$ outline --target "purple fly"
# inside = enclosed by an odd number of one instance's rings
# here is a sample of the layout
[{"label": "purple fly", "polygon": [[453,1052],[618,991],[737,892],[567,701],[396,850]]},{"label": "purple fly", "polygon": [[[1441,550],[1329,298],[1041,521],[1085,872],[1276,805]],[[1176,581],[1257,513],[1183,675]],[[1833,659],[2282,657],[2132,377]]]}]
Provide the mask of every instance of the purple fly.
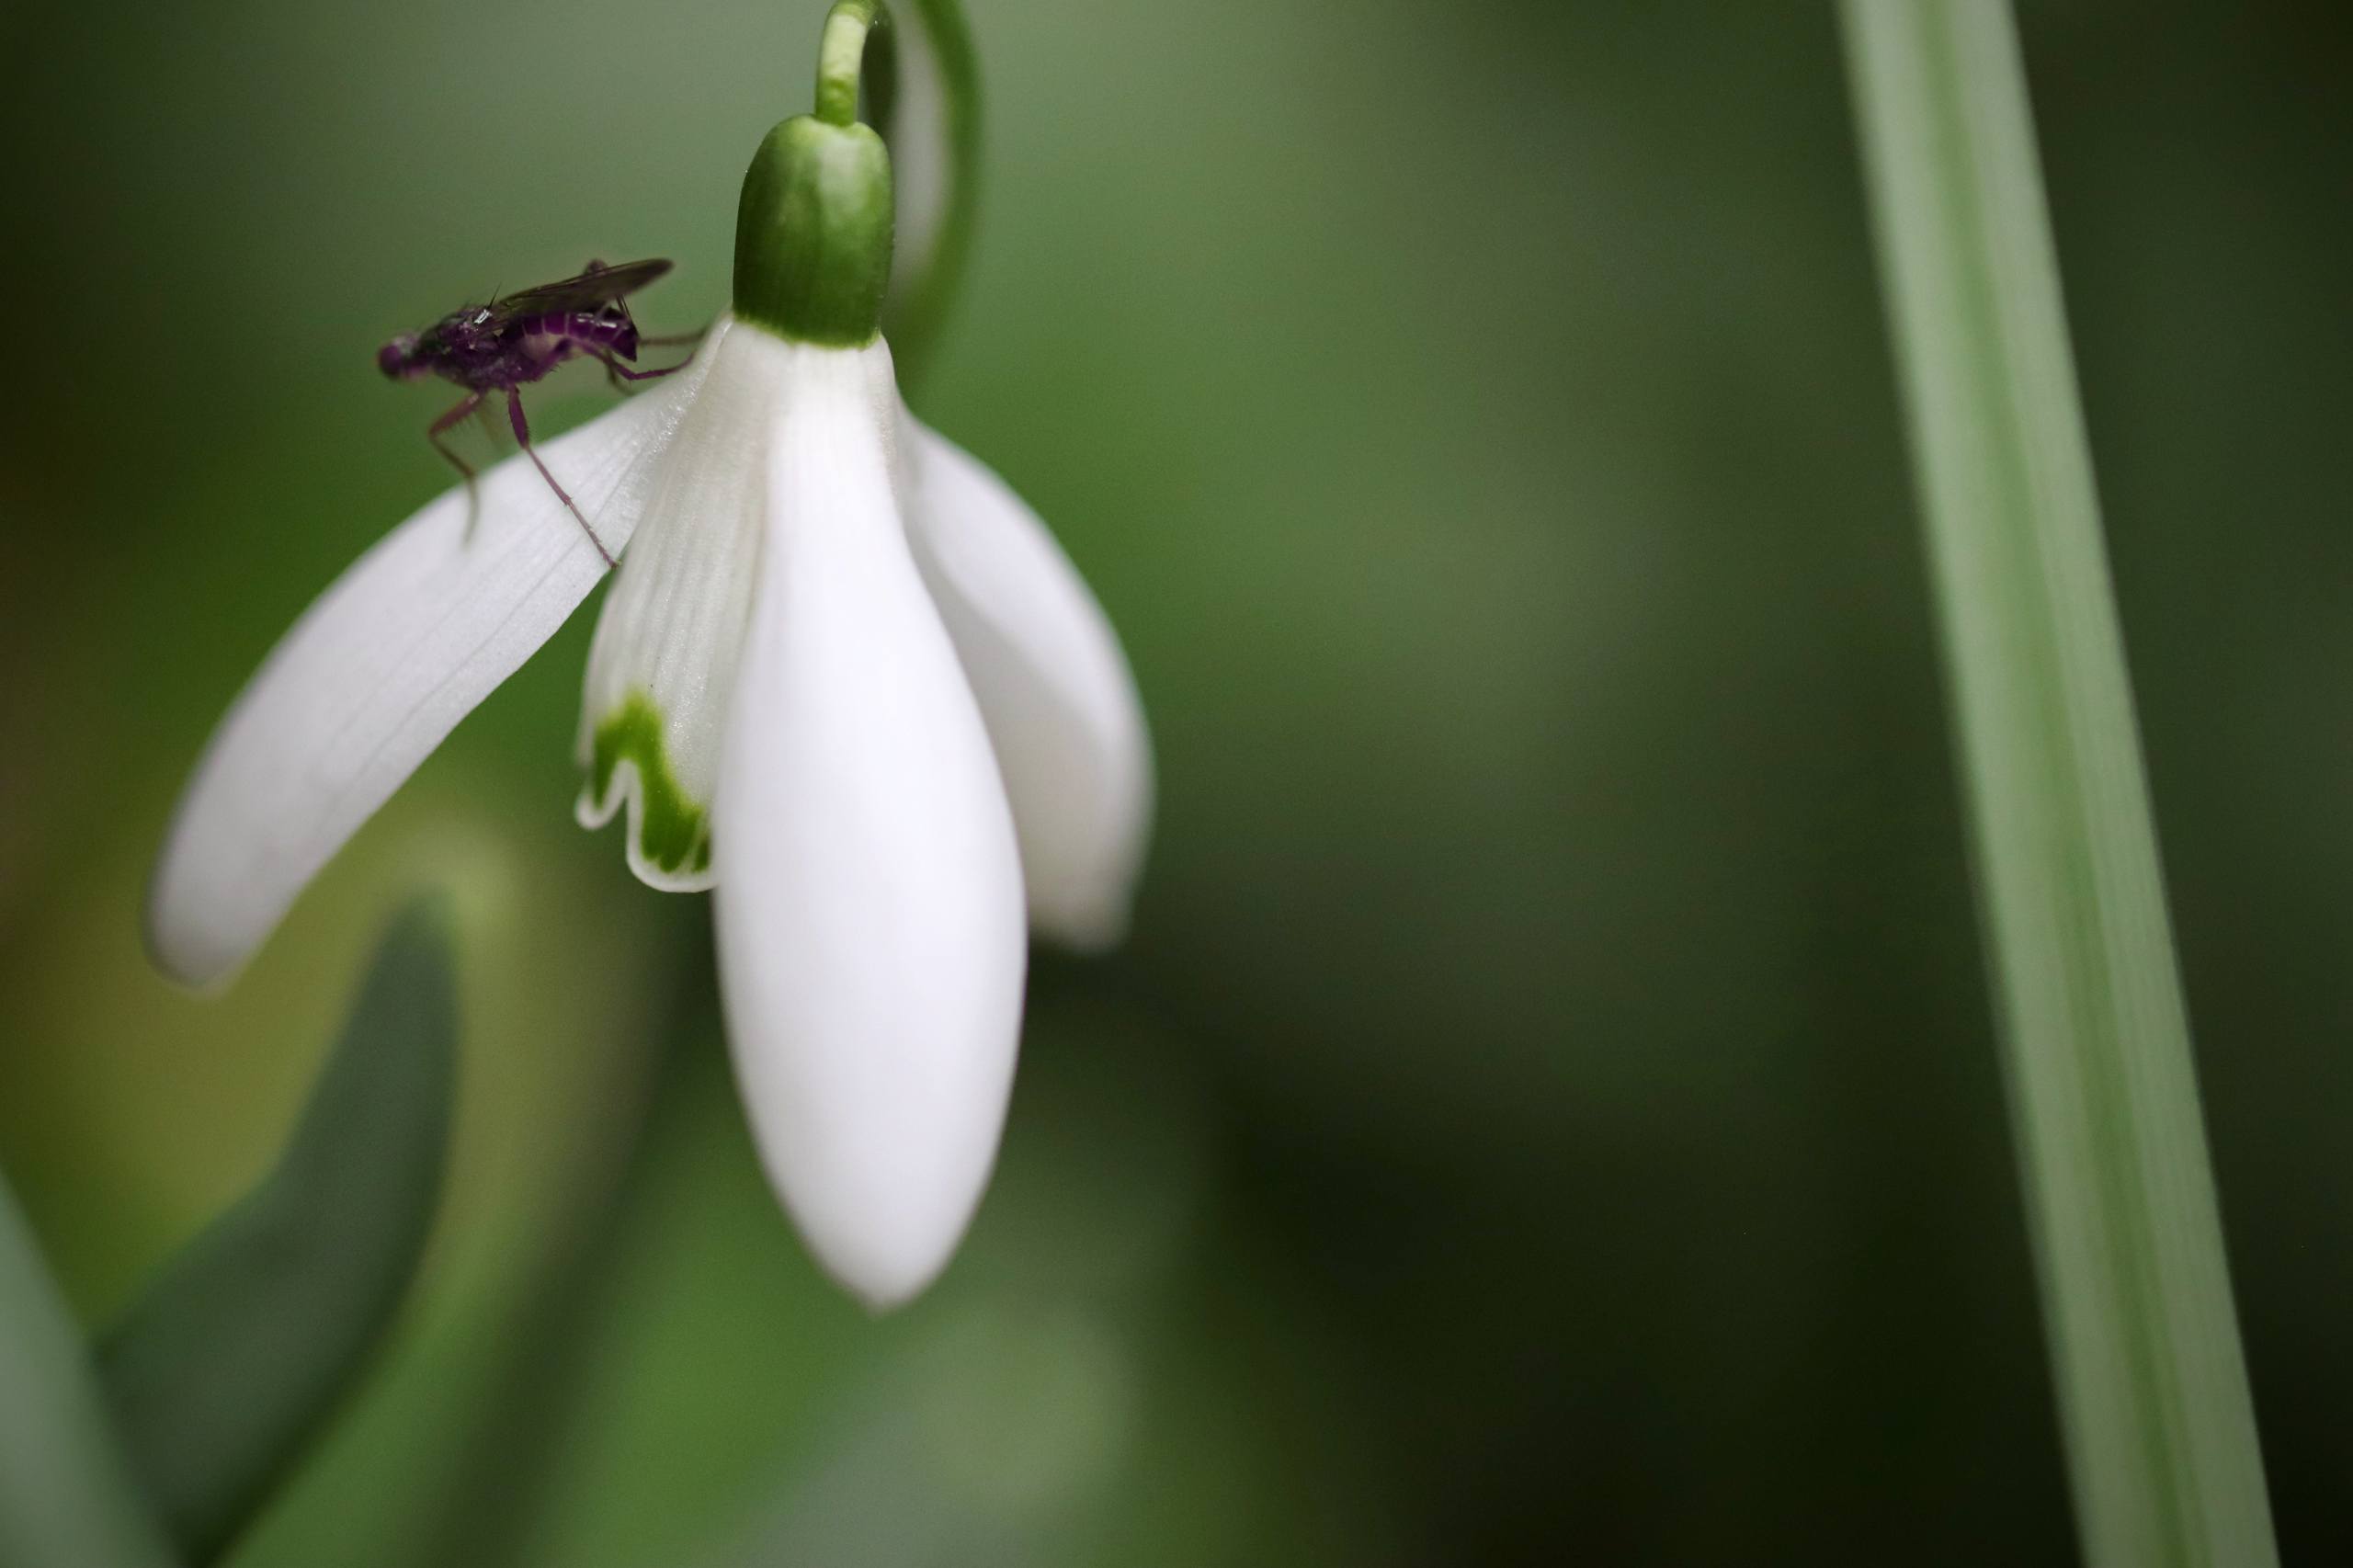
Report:
[{"label": "purple fly", "polygon": [[471,497],[476,472],[441,439],[494,392],[505,392],[513,435],[557,496],[575,517],[608,566],[614,560],[579,509],[535,452],[518,392],[575,357],[601,361],[613,386],[658,378],[682,368],[631,369],[641,346],[691,343],[702,335],[642,338],[625,299],[672,269],[670,260],[654,258],[610,267],[592,259],[577,276],[460,309],[417,334],[397,335],[381,348],[379,367],[392,380],[413,380],[432,372],[466,389],[466,395],[428,426],[430,442],[464,477]]}]

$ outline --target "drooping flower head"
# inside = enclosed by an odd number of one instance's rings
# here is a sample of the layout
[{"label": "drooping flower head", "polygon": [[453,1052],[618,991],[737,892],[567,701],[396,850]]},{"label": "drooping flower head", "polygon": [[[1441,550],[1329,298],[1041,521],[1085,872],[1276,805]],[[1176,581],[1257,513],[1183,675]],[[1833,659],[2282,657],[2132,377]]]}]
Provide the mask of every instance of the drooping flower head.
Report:
[{"label": "drooping flower head", "polygon": [[[1149,749],[1131,680],[1109,625],[1047,529],[995,475],[907,413],[879,325],[892,269],[893,179],[883,140],[854,118],[861,51],[879,14],[871,0],[841,0],[826,25],[816,114],[786,120],[765,140],[743,185],[732,305],[680,374],[540,450],[621,562],[592,645],[579,740],[584,824],[623,819],[628,864],[656,889],[714,892],[721,980],[733,1058],[764,1165],[815,1255],[847,1289],[878,1306],[910,1297],[945,1265],[984,1186],[1001,1129],[1019,1029],[1028,927],[1085,948],[1118,938],[1148,826]],[[387,536],[311,608],[236,701],[190,781],[157,871],[148,925],[158,963],[191,984],[222,980],[258,945],[313,874],[465,714],[551,635],[602,574],[603,561],[529,464],[516,458],[483,475],[472,528],[463,492],[446,494]],[[936,41],[910,27],[902,56],[903,99],[919,104]]]}]

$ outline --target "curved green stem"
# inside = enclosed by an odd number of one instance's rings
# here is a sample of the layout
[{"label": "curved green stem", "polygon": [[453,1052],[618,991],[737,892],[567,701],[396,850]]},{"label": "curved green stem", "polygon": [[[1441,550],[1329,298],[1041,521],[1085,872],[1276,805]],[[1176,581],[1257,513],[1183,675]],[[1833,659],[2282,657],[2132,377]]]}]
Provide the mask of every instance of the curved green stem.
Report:
[{"label": "curved green stem", "polygon": [[[881,0],[835,0],[821,37],[813,112],[782,121],[772,130],[746,173],[738,211],[733,302],[736,317],[792,341],[842,347],[862,347],[874,341],[881,328],[894,246],[894,178],[883,137],[855,118],[861,75],[888,57],[888,14]],[[870,52],[870,40],[885,45]]]},{"label": "curved green stem", "polygon": [[846,128],[855,123],[859,88],[870,35],[887,26],[889,14],[880,0],[837,0],[827,16],[821,40],[817,66],[814,117],[829,124]]},{"label": "curved green stem", "polygon": [[837,0],[826,18],[819,50],[815,118],[838,128],[853,125],[862,85],[871,122],[885,136],[893,163],[898,242],[885,309],[884,329],[905,381],[927,357],[962,273],[975,216],[980,157],[980,98],[976,59],[959,0],[903,0],[896,21],[885,0]]},{"label": "curved green stem", "polygon": [[915,381],[927,362],[961,278],[976,219],[981,142],[981,113],[977,62],[960,0],[901,0],[895,13],[886,0],[835,0],[825,19],[818,51],[813,121],[837,131],[858,130],[861,89],[870,121],[888,143],[895,235],[881,319],[904,385]]}]

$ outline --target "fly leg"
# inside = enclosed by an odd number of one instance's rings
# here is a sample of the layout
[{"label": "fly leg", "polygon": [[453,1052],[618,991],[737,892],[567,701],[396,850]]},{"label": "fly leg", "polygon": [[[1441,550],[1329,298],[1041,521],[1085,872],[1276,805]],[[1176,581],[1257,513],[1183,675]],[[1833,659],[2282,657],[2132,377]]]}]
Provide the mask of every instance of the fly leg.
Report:
[{"label": "fly leg", "polygon": [[[599,354],[608,366],[608,380],[617,390],[620,390],[622,381],[640,381],[665,376],[683,368],[691,358],[658,369],[632,371],[617,364],[611,352],[608,350]],[[707,326],[690,333],[638,337],[640,347],[671,347],[700,344],[710,330]]]},{"label": "fly leg", "polygon": [[477,390],[470,393],[457,404],[436,419],[428,427],[428,439],[434,447],[461,475],[468,493],[468,518],[464,538],[470,542],[478,509],[478,496],[476,489],[476,471],[442,440],[443,436],[477,409],[485,394]]},{"label": "fly leg", "polygon": [[[691,362],[691,357],[676,364],[654,369],[634,369],[622,366],[614,349],[593,344],[566,344],[577,351],[591,354],[606,365],[608,381],[616,391],[624,390],[623,382],[656,379],[672,373]],[[637,337],[636,347],[673,347],[684,345],[699,345],[709,335],[709,325],[690,333]]]},{"label": "fly leg", "polygon": [[615,565],[615,559],[606,548],[574,502],[563,490],[534,449],[519,398],[519,391],[510,386],[507,390],[509,417],[514,433],[524,452],[529,455],[550,487],[575,518],[608,567]]},{"label": "fly leg", "polygon": [[684,368],[688,361],[652,369],[637,369],[624,365],[610,350],[597,349],[591,351],[606,366],[608,381],[619,391],[624,381],[632,382],[662,378]]}]

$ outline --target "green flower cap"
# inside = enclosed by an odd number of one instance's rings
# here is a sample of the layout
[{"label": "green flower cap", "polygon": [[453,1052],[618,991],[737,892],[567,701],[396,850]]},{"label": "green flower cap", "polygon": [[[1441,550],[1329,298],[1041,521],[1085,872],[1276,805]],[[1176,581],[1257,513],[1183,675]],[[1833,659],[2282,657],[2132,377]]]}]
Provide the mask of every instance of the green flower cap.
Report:
[{"label": "green flower cap", "polygon": [[874,0],[839,0],[829,16],[820,50],[815,114],[788,119],[771,131],[753,160],[741,189],[733,279],[733,312],[738,318],[789,339],[829,347],[863,347],[876,338],[891,268],[893,236],[893,187],[890,157],[881,135],[855,119],[858,78],[868,37],[882,20]]},{"label": "green flower cap", "polygon": [[745,178],[740,200],[733,279],[733,312],[738,318],[792,340],[834,347],[862,347],[876,338],[890,271],[892,243],[892,190],[889,158],[881,136],[864,125],[837,126],[804,115],[786,120],[768,133]]}]

